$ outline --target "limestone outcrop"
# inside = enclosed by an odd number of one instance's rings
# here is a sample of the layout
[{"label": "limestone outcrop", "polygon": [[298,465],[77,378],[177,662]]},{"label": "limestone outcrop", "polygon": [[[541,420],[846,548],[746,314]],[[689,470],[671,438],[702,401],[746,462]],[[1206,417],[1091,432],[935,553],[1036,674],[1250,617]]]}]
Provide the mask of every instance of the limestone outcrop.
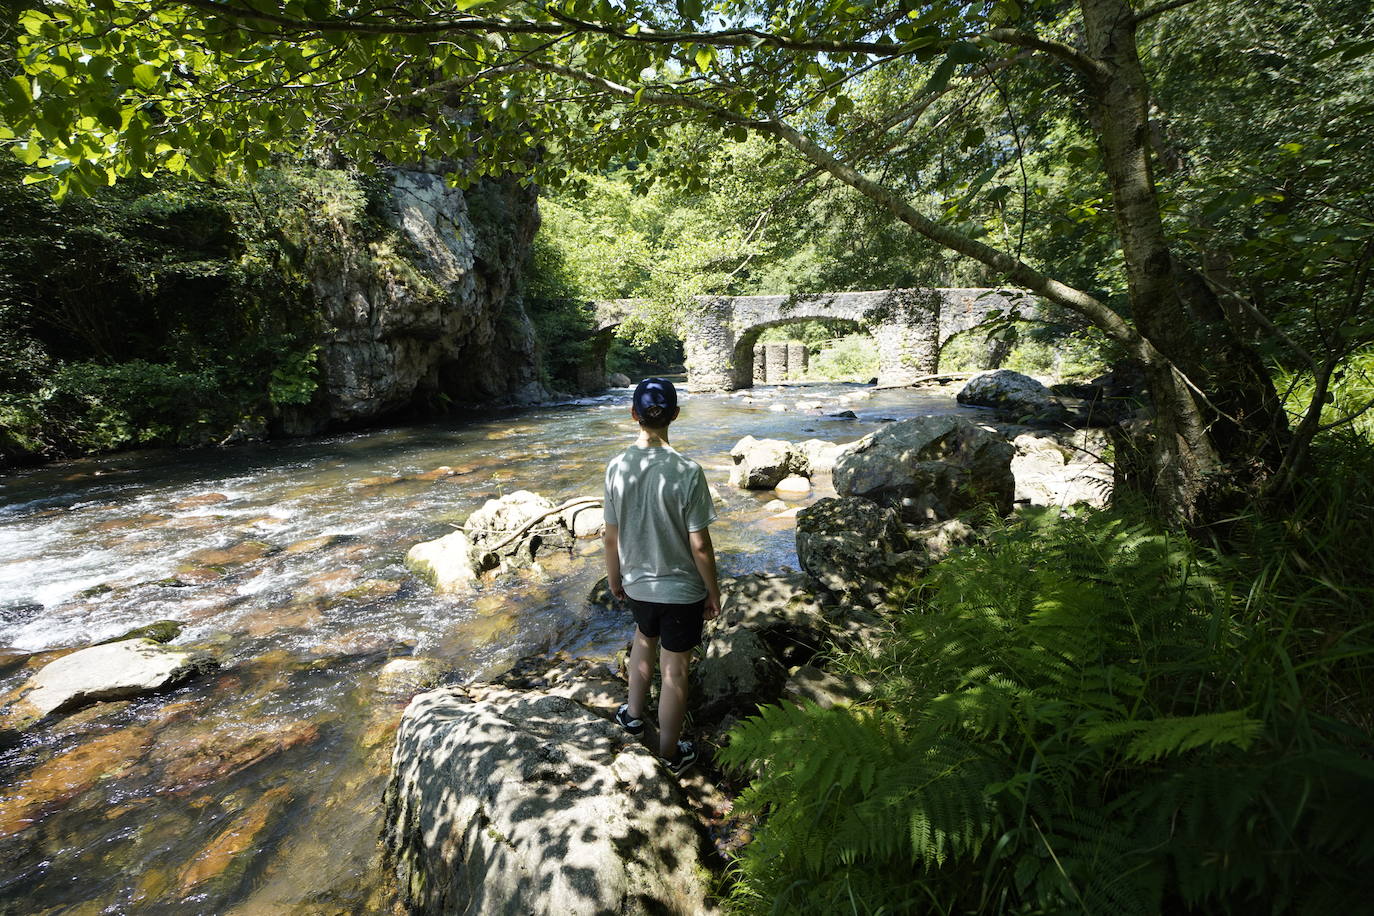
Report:
[{"label": "limestone outcrop", "polygon": [[490,688],[472,692],[449,688],[417,695],[407,708],[399,728],[386,800],[385,860],[395,876],[401,905],[411,913],[556,914],[683,914],[704,912],[706,892],[701,864],[702,838],[681,799],[675,781],[650,752],[612,723],[564,696]]},{"label": "limestone outcrop", "polygon": [[394,169],[382,214],[390,234],[379,237],[345,221],[337,227],[337,243],[328,254],[312,251],[313,290],[327,331],[320,341],[316,365],[319,387],[311,404],[286,410],[280,419],[283,433],[310,434],[332,426],[362,423],[402,410],[423,410],[428,403],[528,403],[548,397],[538,380],[533,327],[520,301],[519,271],[538,224],[535,192],[510,182],[481,181],[466,191],[447,186],[441,174]]},{"label": "limestone outcrop", "polygon": [[1015,484],[1010,465],[1014,450],[1005,438],[989,429],[955,416],[927,416],[896,422],[857,441],[840,455],[833,472],[835,491],[842,496],[857,496],[898,510],[905,522],[922,524],[954,517],[967,510],[986,505],[1003,515],[1011,510]]}]

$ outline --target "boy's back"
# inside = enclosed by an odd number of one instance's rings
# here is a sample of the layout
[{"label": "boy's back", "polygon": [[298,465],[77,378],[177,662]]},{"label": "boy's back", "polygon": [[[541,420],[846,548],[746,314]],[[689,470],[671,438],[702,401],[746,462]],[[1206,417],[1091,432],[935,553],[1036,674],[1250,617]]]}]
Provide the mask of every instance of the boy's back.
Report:
[{"label": "boy's back", "polygon": [[716,517],[702,467],[666,445],[652,446],[632,445],[608,464],[605,483],[605,523],[618,526],[622,580],[626,593],[640,601],[681,604],[697,602],[705,598],[706,590],[694,561],[688,534],[707,528]]}]

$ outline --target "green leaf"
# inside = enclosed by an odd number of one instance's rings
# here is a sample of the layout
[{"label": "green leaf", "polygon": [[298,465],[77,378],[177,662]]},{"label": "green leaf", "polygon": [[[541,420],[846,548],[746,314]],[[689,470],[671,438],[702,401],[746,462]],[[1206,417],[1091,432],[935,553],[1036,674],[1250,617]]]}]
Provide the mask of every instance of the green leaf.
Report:
[{"label": "green leaf", "polygon": [[919,94],[924,95],[942,92],[947,85],[954,71],[955,63],[951,57],[946,56],[935,69],[926,84],[922,88]]},{"label": "green leaf", "polygon": [[963,41],[957,41],[950,45],[947,51],[947,57],[957,65],[964,65],[978,62],[984,59],[984,53],[973,44]]},{"label": "green leaf", "polygon": [[140,88],[146,90],[150,90],[157,85],[159,71],[154,67],[146,63],[134,66],[132,70],[132,76],[134,84]]},{"label": "green leaf", "polygon": [[23,103],[32,103],[34,99],[31,82],[28,78],[16,75],[10,78],[5,85],[6,91],[17,101]]},{"label": "green leaf", "polygon": [[711,62],[715,59],[716,53],[714,49],[709,47],[699,47],[695,54],[695,62],[698,68],[704,72],[709,69]]}]

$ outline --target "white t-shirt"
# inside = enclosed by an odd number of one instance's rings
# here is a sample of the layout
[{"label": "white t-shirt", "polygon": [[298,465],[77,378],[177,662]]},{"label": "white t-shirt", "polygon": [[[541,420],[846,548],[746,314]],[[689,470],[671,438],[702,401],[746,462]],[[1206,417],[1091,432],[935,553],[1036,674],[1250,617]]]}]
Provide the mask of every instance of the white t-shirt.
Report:
[{"label": "white t-shirt", "polygon": [[689,604],[706,598],[706,590],[692,556],[688,534],[708,527],[717,517],[703,470],[696,462],[679,454],[669,446],[644,447],[634,444],[608,463],[605,480],[604,511],[606,525],[617,525],[622,583],[627,593],[636,600],[661,603]]}]

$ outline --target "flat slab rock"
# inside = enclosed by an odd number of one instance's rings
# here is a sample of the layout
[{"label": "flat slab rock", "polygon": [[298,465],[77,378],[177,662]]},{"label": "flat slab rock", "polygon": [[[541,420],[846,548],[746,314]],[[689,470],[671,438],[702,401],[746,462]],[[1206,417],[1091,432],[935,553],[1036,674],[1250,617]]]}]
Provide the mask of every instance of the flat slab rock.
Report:
[{"label": "flat slab rock", "polygon": [[216,667],[217,663],[208,653],[170,647],[146,638],[138,638],[93,646],[67,655],[46,665],[25,686],[25,691],[12,714],[40,718],[51,713],[75,709],[100,701],[123,699],[171,687]]},{"label": "flat slab rock", "polygon": [[399,728],[386,801],[385,856],[396,877],[401,906],[410,913],[564,914],[706,913],[706,873],[700,862],[701,839],[672,779],[649,752],[614,725],[567,698],[543,693],[489,689],[475,700],[459,687],[420,693],[409,705]]}]

